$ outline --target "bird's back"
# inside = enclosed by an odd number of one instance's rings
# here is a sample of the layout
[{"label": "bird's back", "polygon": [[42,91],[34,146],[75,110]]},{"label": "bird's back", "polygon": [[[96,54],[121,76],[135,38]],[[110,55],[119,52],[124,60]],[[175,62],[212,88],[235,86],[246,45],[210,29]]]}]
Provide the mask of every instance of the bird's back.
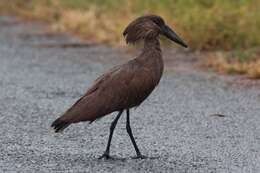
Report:
[{"label": "bird's back", "polygon": [[65,113],[61,118],[62,120],[67,121],[74,123],[81,121],[93,121],[98,118],[102,117],[112,112],[134,107],[139,105],[146,99],[156,86],[158,84],[161,77],[163,67],[163,63],[161,57],[156,58],[152,58],[146,61],[141,60],[138,58],[132,60],[127,63],[120,66],[117,66],[98,78],[86,93],[83,97],[82,97],[69,109]]}]

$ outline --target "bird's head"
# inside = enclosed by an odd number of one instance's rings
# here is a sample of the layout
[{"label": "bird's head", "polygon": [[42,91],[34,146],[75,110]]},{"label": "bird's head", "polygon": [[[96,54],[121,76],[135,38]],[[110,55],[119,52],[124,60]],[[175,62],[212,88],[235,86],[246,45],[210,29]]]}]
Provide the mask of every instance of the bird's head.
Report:
[{"label": "bird's head", "polygon": [[161,34],[165,36],[169,39],[183,46],[183,47],[187,47],[187,45],[182,40],[170,27],[166,25],[164,21],[160,16],[154,15],[146,15],[137,18],[130,23],[125,29],[123,33],[127,43],[131,43],[133,44],[140,40],[145,39],[151,39],[156,38]]}]

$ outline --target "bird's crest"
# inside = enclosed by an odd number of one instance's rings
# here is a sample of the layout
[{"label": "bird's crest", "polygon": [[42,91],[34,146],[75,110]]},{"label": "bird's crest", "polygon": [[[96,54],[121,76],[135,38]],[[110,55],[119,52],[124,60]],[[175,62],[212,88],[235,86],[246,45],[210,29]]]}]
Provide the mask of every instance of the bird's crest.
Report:
[{"label": "bird's crest", "polygon": [[127,43],[131,43],[133,44],[139,41],[140,40],[148,38],[157,38],[161,30],[160,27],[160,25],[164,25],[164,21],[163,20],[160,16],[154,15],[146,15],[144,16],[139,17],[130,23],[125,29],[123,33]]}]

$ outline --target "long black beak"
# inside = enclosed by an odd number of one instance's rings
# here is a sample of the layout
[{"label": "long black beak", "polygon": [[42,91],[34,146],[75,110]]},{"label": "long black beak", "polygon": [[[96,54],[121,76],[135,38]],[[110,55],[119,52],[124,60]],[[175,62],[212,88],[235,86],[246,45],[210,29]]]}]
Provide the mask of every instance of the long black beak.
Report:
[{"label": "long black beak", "polygon": [[165,25],[162,27],[162,34],[164,35],[169,39],[181,45],[186,48],[188,47],[186,43],[184,43],[184,41],[172,30],[169,26]]}]

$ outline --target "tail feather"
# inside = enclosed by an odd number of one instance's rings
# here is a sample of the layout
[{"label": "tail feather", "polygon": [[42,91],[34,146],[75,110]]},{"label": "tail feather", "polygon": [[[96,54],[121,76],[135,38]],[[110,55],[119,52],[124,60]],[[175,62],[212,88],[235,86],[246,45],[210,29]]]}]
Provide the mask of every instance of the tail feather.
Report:
[{"label": "tail feather", "polygon": [[56,119],[51,125],[51,126],[54,130],[55,133],[61,132],[71,124],[71,123],[65,121],[60,119],[61,118]]}]

